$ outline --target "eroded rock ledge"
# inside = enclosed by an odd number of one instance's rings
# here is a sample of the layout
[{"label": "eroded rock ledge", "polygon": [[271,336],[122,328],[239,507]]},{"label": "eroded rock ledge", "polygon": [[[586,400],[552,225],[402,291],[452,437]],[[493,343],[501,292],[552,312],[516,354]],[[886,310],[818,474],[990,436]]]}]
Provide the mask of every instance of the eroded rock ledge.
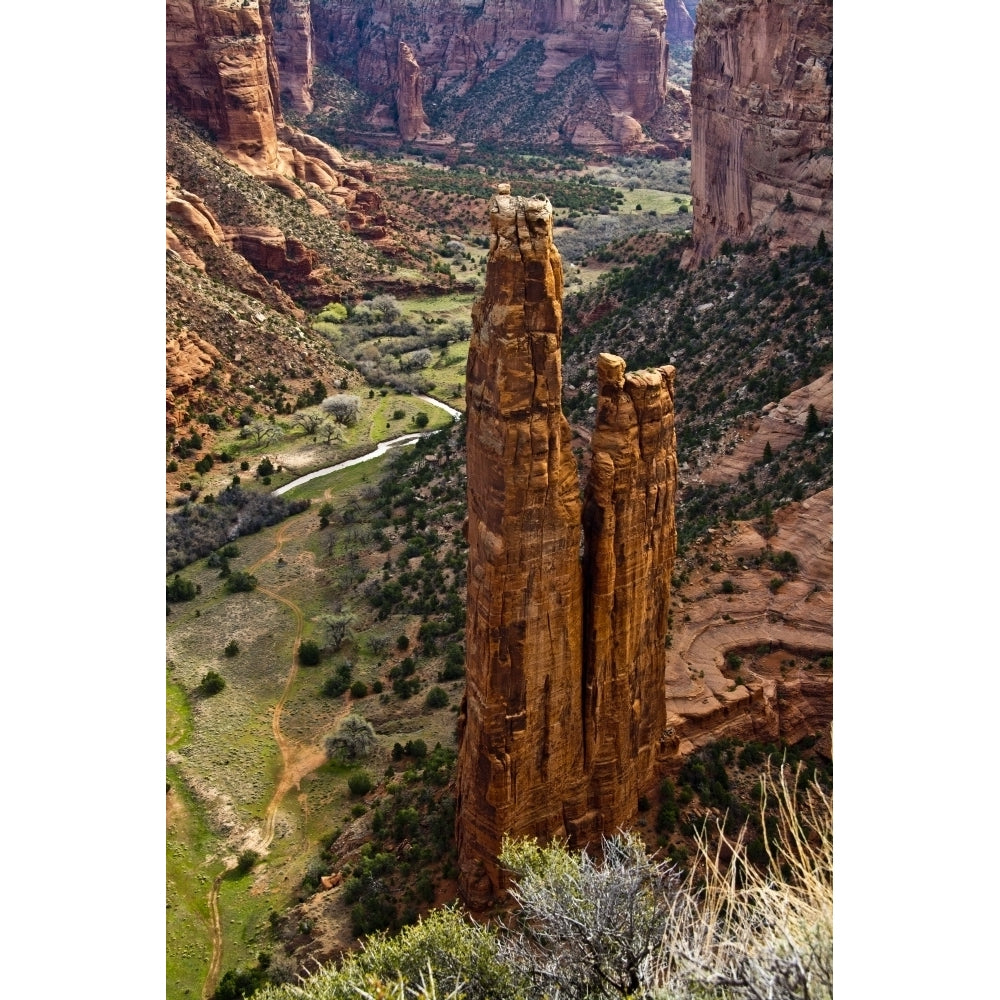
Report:
[{"label": "eroded rock ledge", "polygon": [[570,448],[570,429],[561,409],[562,264],[552,240],[552,206],[546,197],[516,198],[501,184],[489,207],[492,234],[485,292],[475,306],[467,372],[467,431],[469,578],[467,625],[467,682],[460,723],[457,831],[461,893],[470,907],[483,908],[504,891],[504,878],[495,861],[505,834],[564,838],[577,847],[634,820],[640,796],[650,790],[666,717],[663,687],[669,584],[676,542],[673,512],[676,478],[672,366],[626,375],[623,359],[603,354],[598,363],[601,386],[591,477],[581,502],[577,464]]}]

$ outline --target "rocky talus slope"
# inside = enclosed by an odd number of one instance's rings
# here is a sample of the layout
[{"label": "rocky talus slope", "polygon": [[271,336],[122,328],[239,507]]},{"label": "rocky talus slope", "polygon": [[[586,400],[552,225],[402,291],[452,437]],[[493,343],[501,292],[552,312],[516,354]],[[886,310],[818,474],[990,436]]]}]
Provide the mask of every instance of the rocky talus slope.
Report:
[{"label": "rocky talus slope", "polygon": [[626,376],[622,359],[604,354],[598,364],[602,392],[591,477],[583,505],[569,427],[561,409],[562,264],[552,240],[552,207],[546,198],[512,198],[506,184],[490,202],[491,239],[486,289],[475,306],[467,372],[468,578],[466,690],[460,722],[457,822],[460,891],[470,907],[481,908],[502,894],[505,879],[496,862],[504,833],[564,838],[579,846],[633,821],[640,797],[655,780],[653,767],[662,734],[664,647],[670,575],[675,546],[673,503],[676,481],[671,367]]},{"label": "rocky talus slope", "polygon": [[692,185],[695,247],[687,262],[694,263],[714,257],[724,242],[741,243],[767,235],[773,248],[815,244],[821,230],[832,239],[832,122],[833,56],[832,0],[704,0],[699,6],[692,70]]},{"label": "rocky talus slope", "polygon": [[[414,109],[421,98],[438,141],[516,141],[536,146],[570,144],[584,150],[619,152],[636,147],[676,156],[689,142],[689,96],[667,83],[666,11],[661,0],[488,0],[475,7],[457,0],[433,0],[419,4],[404,0],[312,0],[312,36],[301,31],[299,18],[280,17],[275,21],[279,35],[289,23],[289,38],[281,40],[281,51],[313,46],[317,59],[364,91],[372,100],[366,131],[354,122],[351,134],[372,141],[390,132],[408,143],[422,134],[413,130]],[[520,86],[516,123],[502,105],[511,102],[512,79]],[[410,82],[419,69],[419,93],[415,95]],[[286,60],[299,66],[307,61],[301,56]]]}]

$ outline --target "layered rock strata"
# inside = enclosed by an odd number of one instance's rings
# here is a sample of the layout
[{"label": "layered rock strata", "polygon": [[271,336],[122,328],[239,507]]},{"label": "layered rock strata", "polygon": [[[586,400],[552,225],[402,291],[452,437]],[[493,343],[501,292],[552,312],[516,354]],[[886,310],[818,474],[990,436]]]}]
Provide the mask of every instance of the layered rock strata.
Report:
[{"label": "layered rock strata", "polygon": [[694,248],[686,263],[696,263],[714,255],[724,240],[739,243],[766,235],[775,249],[795,244],[814,245],[821,231],[832,239],[832,85],[833,63],[832,0],[713,0],[699,4],[692,68],[692,180]]},{"label": "layered rock strata", "polygon": [[506,883],[496,861],[505,834],[563,838],[578,847],[635,819],[639,796],[648,790],[664,716],[663,655],[670,573],[675,547],[673,512],[676,470],[671,367],[625,377],[625,362],[608,354],[601,357],[602,398],[595,440],[595,472],[587,490],[585,516],[569,426],[561,410],[562,265],[552,239],[552,205],[545,197],[515,198],[503,184],[490,203],[491,240],[485,292],[474,308],[467,374],[468,543],[467,679],[460,724],[457,830],[460,892],[471,907],[482,908],[502,894]]}]

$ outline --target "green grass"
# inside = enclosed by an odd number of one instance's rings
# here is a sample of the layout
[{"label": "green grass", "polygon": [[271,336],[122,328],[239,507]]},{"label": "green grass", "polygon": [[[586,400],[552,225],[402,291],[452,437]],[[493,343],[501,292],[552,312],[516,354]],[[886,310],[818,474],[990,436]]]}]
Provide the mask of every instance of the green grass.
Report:
[{"label": "green grass", "polygon": [[[378,404],[372,414],[370,437],[371,441],[376,443],[420,430],[413,424],[413,418],[419,411],[428,414],[429,422],[423,430],[428,431],[448,426],[452,421],[451,416],[444,411],[413,396],[401,394],[397,395],[391,393],[384,397],[376,396]],[[393,419],[393,413],[397,410],[404,410],[405,416],[399,419]],[[423,369],[425,373],[430,374],[431,369]]]},{"label": "green grass", "polygon": [[192,715],[189,703],[183,689],[168,677],[166,685],[167,709],[166,741],[168,750],[180,747],[190,736],[192,729]]},{"label": "green grass", "polygon": [[462,320],[469,320],[472,305],[476,297],[475,293],[467,292],[415,298],[400,301],[400,308],[403,315],[413,318],[441,319],[451,322]]},{"label": "green grass", "polygon": [[204,866],[205,856],[210,851],[213,839],[199,807],[187,791],[175,770],[168,766],[167,777],[172,787],[171,794],[180,807],[173,822],[168,822],[166,860],[167,888],[166,943],[167,1000],[180,1000],[185,997],[199,997],[211,954],[211,941],[209,927],[208,896],[212,880],[218,868]]},{"label": "green grass", "polygon": [[[435,383],[435,396],[454,408],[461,410],[465,410],[465,381],[469,342],[463,341],[435,351],[436,356],[429,366],[421,372]],[[452,395],[455,388],[461,389],[458,396]]]},{"label": "green grass", "polygon": [[[677,214],[681,204],[686,204],[689,210],[691,206],[691,196],[686,194],[643,188],[637,188],[630,191],[626,189],[617,189],[624,195],[624,201],[619,210],[619,214],[645,214],[652,210],[656,211],[658,215],[672,215]],[[637,212],[635,207],[638,203],[642,208]]]},{"label": "green grass", "polygon": [[[368,461],[313,480],[288,492],[285,496],[291,499],[317,499],[325,497],[328,493],[334,497],[348,490],[357,488],[366,483],[376,483],[381,474],[382,466],[389,455],[384,455]],[[305,516],[316,516],[313,511]]]}]

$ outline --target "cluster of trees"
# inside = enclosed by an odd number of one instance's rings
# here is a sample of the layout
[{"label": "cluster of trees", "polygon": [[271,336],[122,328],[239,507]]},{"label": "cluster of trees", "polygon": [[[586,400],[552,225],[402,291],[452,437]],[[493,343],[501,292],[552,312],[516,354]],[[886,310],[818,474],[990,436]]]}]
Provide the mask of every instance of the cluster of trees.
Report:
[{"label": "cluster of trees", "polygon": [[289,501],[283,497],[270,494],[243,491],[239,485],[231,485],[219,493],[213,505],[199,505],[187,504],[178,511],[167,515],[166,534],[167,571],[172,573],[224,546],[234,537],[252,534],[308,508],[309,500]]}]

